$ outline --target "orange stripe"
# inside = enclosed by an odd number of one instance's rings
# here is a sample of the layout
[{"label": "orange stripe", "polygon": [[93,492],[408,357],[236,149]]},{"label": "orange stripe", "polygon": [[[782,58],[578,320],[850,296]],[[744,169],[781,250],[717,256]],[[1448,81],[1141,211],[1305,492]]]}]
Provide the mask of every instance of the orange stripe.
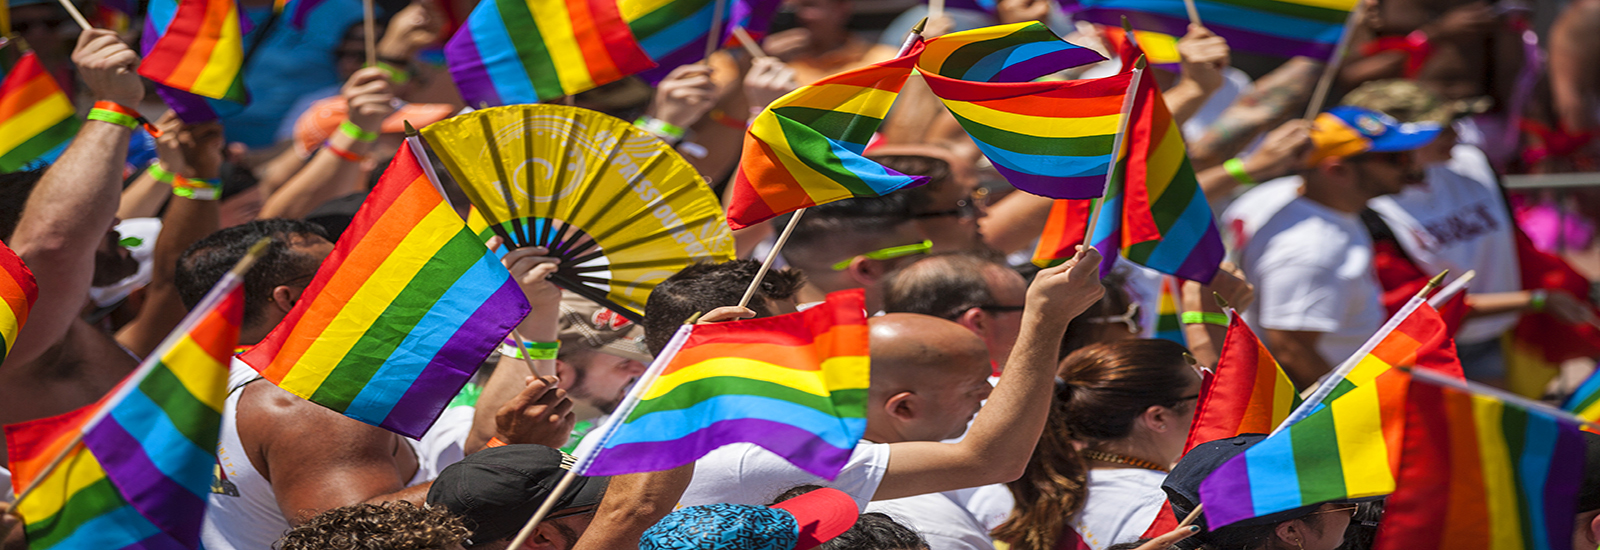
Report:
[{"label": "orange stripe", "polygon": [[621,77],[605,46],[604,39],[600,34],[589,2],[585,0],[567,0],[567,8],[573,33],[593,82],[599,83],[612,81]]},{"label": "orange stripe", "polygon": [[720,341],[695,345],[692,340],[660,374],[667,375],[689,366],[711,359],[726,357],[740,357],[749,358],[797,370],[818,371],[821,362],[829,357],[818,354],[833,352],[836,356],[865,355],[868,349],[868,330],[865,324],[851,325],[835,325],[826,332],[815,336],[815,344],[799,343],[795,335],[769,331],[747,333],[750,340],[765,337],[772,337],[769,342],[732,342]]},{"label": "orange stripe", "polygon": [[[816,204],[812,198],[799,183],[791,172],[781,164],[774,149],[761,139],[747,134],[744,154],[740,169],[746,173],[746,179],[757,196],[765,203],[772,212],[786,212],[797,208],[810,206]],[[776,116],[769,111],[760,115],[767,118]]]},{"label": "orange stripe", "polygon": [[214,32],[221,28],[228,8],[216,0],[206,0],[201,26],[193,40],[187,46],[182,57],[169,77],[171,82],[180,83],[182,88],[191,87],[198,79],[212,55],[219,42]]},{"label": "orange stripe", "polygon": [[1406,397],[1410,381],[1410,375],[1398,369],[1388,369],[1377,377],[1374,382],[1378,396],[1380,422],[1384,432],[1383,436],[1388,450],[1388,460],[1391,472],[1397,472],[1403,442],[1405,419]]},{"label": "orange stripe", "polygon": [[0,269],[0,299],[3,299],[19,320],[24,319],[28,316],[31,307],[21,286],[8,272]]},{"label": "orange stripe", "polygon": [[1273,417],[1277,365],[1272,360],[1267,351],[1258,341],[1256,345],[1256,355],[1254,383],[1249,403],[1235,433],[1268,433],[1277,427]]},{"label": "orange stripe", "polygon": [[1440,467],[1447,467],[1450,488],[1447,495],[1438,495],[1446,509],[1445,520],[1439,548],[1467,548],[1480,547],[1490,539],[1490,519],[1484,503],[1486,496],[1471,394],[1454,391],[1439,391],[1449,432],[1448,463]]},{"label": "orange stripe", "polygon": [[23,111],[55,94],[62,93],[53,78],[46,74],[41,73],[25,81],[11,92],[0,98],[0,117],[7,118],[17,116]]},{"label": "orange stripe", "polygon": [[1385,337],[1369,354],[1381,360],[1391,366],[1407,366],[1415,364],[1417,354],[1421,347],[1422,343],[1410,335],[1401,332],[1397,329]]}]

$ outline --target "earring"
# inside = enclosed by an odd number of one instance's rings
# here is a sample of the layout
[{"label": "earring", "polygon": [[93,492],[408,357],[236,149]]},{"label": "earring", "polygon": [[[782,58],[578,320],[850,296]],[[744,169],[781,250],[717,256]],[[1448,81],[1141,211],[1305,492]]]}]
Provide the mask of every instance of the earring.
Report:
[{"label": "earring", "polygon": [[1296,543],[1299,550],[1304,550],[1303,545],[1303,541],[1298,539],[1297,539]]}]

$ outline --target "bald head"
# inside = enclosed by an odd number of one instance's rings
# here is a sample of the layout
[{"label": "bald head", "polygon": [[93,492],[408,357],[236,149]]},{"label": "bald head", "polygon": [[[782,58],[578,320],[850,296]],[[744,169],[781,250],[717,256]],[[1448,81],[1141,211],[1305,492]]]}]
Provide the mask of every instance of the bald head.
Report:
[{"label": "bald head", "polygon": [[936,375],[966,375],[976,370],[987,372],[988,356],[985,343],[968,329],[954,322],[927,315],[911,313],[891,313],[869,319],[870,331],[870,355],[872,370],[872,390],[880,390],[880,381],[885,383],[883,390],[906,389],[916,381],[933,379]]}]

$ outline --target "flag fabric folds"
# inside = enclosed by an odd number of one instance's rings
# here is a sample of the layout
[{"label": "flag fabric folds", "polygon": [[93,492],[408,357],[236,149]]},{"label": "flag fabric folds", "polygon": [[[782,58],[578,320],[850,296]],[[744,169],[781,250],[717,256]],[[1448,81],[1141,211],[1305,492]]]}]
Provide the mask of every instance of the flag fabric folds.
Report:
[{"label": "flag fabric folds", "polygon": [[35,160],[67,143],[76,133],[80,125],[73,105],[54,79],[43,67],[36,54],[30,51],[23,55],[0,83],[0,173],[22,170]]},{"label": "flag fabric folds", "polygon": [[858,289],[830,294],[824,303],[798,313],[758,319],[684,327],[605,426],[582,442],[575,453],[579,475],[612,475],[670,469],[688,463],[721,446],[742,441],[759,445],[810,473],[830,480],[838,475],[864,432],[869,371],[867,326],[863,291]]},{"label": "flag fabric folds", "polygon": [[175,13],[158,32],[159,36],[146,53],[140,65],[139,73],[161,85],[209,98],[244,103],[247,99],[242,78],[243,50],[241,14],[233,0],[178,0]]},{"label": "flag fabric folds", "polygon": [[292,393],[356,419],[415,438],[426,430],[494,348],[531,309],[509,273],[468,227],[424,173],[408,142],[399,152],[286,318],[254,347],[239,357],[267,379]]},{"label": "flag fabric folds", "polygon": [[1131,75],[1126,73],[1099,79],[1052,82],[1031,82],[1057,71],[1105,59],[1096,52],[1063,41],[1040,22],[988,27],[946,35],[928,41],[917,67],[930,89],[937,95],[995,167],[1015,188],[1051,198],[1079,199],[1101,197],[1113,158],[1112,149]]},{"label": "flag fabric folds", "polygon": [[744,141],[743,151],[727,202],[727,217],[730,227],[737,230],[798,209],[848,198],[879,196],[904,188],[925,184],[927,177],[904,175],[861,156],[865,147],[882,122],[922,50],[919,44],[905,56],[834,75],[780,97],[752,121]]},{"label": "flag fabric folds", "polygon": [[480,2],[445,46],[447,65],[468,106],[483,103],[493,106],[538,102],[576,94],[654,66],[639,47],[619,13],[615,0],[487,0]]},{"label": "flag fabric folds", "polygon": [[[200,548],[199,534],[213,478],[230,358],[237,340],[245,300],[240,278],[229,276],[201,302],[173,335],[127,379],[100,402],[60,416],[6,427],[12,464],[19,467],[12,484],[20,492],[37,481],[37,488],[16,507],[23,517],[30,548]],[[67,456],[56,469],[46,474],[40,470],[63,448]]]},{"label": "flag fabric folds", "polygon": [[1574,421],[1487,396],[1468,393],[1459,389],[1415,380],[1408,391],[1404,445],[1394,493],[1388,497],[1374,547],[1378,550],[1408,550],[1444,548],[1463,550],[1571,550],[1578,492],[1584,481],[1585,442]]},{"label": "flag fabric folds", "polygon": [[[654,68],[642,72],[638,75],[653,86],[676,67],[701,61],[705,53],[704,49],[709,40],[717,3],[712,0],[618,0],[618,8],[641,49],[658,65]],[[729,45],[733,39],[731,30],[741,26],[757,41],[765,35],[771,21],[782,2],[778,0],[716,0],[725,2],[719,32],[718,44]]]},{"label": "flag fabric folds", "polygon": [[1302,401],[1293,384],[1270,353],[1236,311],[1230,311],[1230,321],[1214,374],[1204,381],[1184,452],[1200,444],[1248,433],[1272,433]]},{"label": "flag fabric folds", "polygon": [[[157,95],[187,124],[197,124],[217,120],[224,116],[230,116],[242,112],[248,99],[248,92],[235,99],[213,99],[157,83],[153,87]],[[144,28],[141,39],[141,56],[149,56],[161,38],[167,31],[178,12],[179,0],[149,0],[147,7]],[[240,89],[243,89],[242,69],[238,79]],[[240,24],[246,23],[248,19],[241,19]]]},{"label": "flag fabric folds", "polygon": [[38,293],[37,283],[32,273],[17,254],[2,242],[0,242],[0,363],[4,362],[5,358],[13,348],[21,328],[25,323],[32,306],[37,299]]},{"label": "flag fabric folds", "polygon": [[[1529,312],[1523,314],[1514,328],[1502,340],[1506,364],[1506,380],[1510,390],[1525,397],[1536,398],[1541,397],[1549,381],[1557,375],[1561,363],[1570,359],[1600,355],[1600,329],[1586,324],[1569,325],[1545,312]],[[1589,281],[1560,257],[1539,250],[1519,227],[1513,226],[1521,282],[1524,290],[1542,289],[1563,291],[1575,297],[1589,297]]]},{"label": "flag fabric folds", "polygon": [[[1351,12],[1357,4],[1357,0],[1195,0],[1197,10],[1206,27],[1225,39],[1234,50],[1285,58],[1303,56],[1324,60],[1331,57],[1343,33]],[[1075,19],[1111,26],[1119,26],[1125,15],[1134,28],[1178,36],[1184,35],[1190,22],[1184,2],[1175,0],[1064,0],[1060,6]]]}]

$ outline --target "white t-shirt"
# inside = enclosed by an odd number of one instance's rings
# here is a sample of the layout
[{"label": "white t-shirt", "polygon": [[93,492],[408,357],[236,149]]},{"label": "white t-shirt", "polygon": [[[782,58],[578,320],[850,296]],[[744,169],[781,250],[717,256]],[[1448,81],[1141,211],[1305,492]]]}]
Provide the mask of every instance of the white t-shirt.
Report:
[{"label": "white t-shirt", "polygon": [[880,512],[920,533],[928,543],[930,550],[992,550],[994,546],[985,526],[958,502],[958,498],[948,493],[932,493],[916,496],[872,502],[866,508],[866,512]]},{"label": "white t-shirt", "polygon": [[889,458],[889,445],[860,440],[843,470],[835,480],[828,481],[799,469],[781,457],[754,444],[737,443],[718,448],[696,461],[693,480],[680,499],[681,506],[693,506],[717,503],[726,503],[763,506],[771,504],[777,496],[794,487],[809,484],[835,488],[850,495],[863,511],[872,499],[886,471]]},{"label": "white t-shirt", "polygon": [[[1259,329],[1319,332],[1318,353],[1331,365],[1337,365],[1354,353],[1384,322],[1387,316],[1381,302],[1381,289],[1374,271],[1371,238],[1356,214],[1335,211],[1312,200],[1297,196],[1268,217],[1247,239],[1239,260],[1248,280],[1255,285],[1257,299],[1246,314],[1246,321]],[[1223,216],[1229,225],[1251,225],[1239,222],[1262,212],[1252,205],[1251,191],[1234,204]],[[1281,197],[1271,194],[1266,199],[1274,201]]]},{"label": "white t-shirt", "polygon": [[[1390,226],[1403,249],[1425,273],[1432,274],[1448,268],[1455,277],[1470,270],[1477,271],[1469,287],[1474,294],[1520,291],[1521,285],[1511,219],[1492,167],[1482,151],[1470,145],[1455,145],[1450,162],[1429,166],[1424,184],[1409,186],[1399,194],[1372,199],[1368,204]],[[1467,320],[1455,337],[1463,343],[1477,343],[1497,338],[1516,323],[1519,314],[1512,312]]]},{"label": "white t-shirt", "polygon": [[1138,540],[1150,527],[1163,507],[1167,506],[1167,497],[1160,487],[1166,476],[1165,472],[1136,468],[1118,469],[1090,469],[1088,473],[1089,492],[1083,510],[1068,521],[1070,526],[1095,550],[1102,550],[1111,545]]},{"label": "white t-shirt", "polygon": [[1252,236],[1274,215],[1291,201],[1300,196],[1300,189],[1303,185],[1303,179],[1298,176],[1287,176],[1274,179],[1251,188],[1233,201],[1220,218],[1221,222],[1219,229],[1225,236],[1224,241],[1235,263]]},{"label": "white t-shirt", "polygon": [[1014,498],[1005,484],[994,484],[964,489],[945,493],[964,507],[984,528],[986,532],[991,532],[1009,517],[1015,506]]}]

